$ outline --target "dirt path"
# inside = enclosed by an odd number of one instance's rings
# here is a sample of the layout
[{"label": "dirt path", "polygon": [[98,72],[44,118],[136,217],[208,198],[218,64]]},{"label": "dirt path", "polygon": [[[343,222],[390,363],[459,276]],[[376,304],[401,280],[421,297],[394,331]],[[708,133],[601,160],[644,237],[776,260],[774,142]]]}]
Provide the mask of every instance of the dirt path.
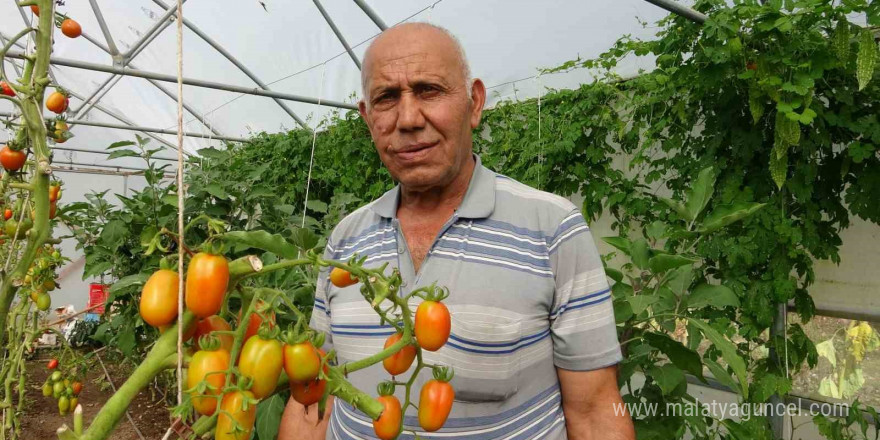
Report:
[{"label": "dirt path", "polygon": [[[27,363],[28,375],[28,399],[23,417],[22,439],[32,439],[49,440],[56,439],[56,430],[65,423],[72,427],[72,415],[60,416],[57,407],[57,401],[51,397],[42,397],[41,388],[48,375],[48,371],[43,360],[49,353],[38,353],[37,358]],[[169,425],[169,413],[164,403],[151,401],[150,391],[142,391],[130,406],[129,410],[135,423],[146,440],[156,440],[161,439]],[[99,365],[90,370],[83,383],[84,387],[79,399],[84,411],[85,427],[91,420],[113,393],[106,381],[103,382],[106,389],[102,390],[94,380],[105,376]],[[141,440],[131,423],[124,416],[113,434],[109,438],[115,440]],[[117,388],[124,382],[126,373],[120,367],[105,362]]]}]

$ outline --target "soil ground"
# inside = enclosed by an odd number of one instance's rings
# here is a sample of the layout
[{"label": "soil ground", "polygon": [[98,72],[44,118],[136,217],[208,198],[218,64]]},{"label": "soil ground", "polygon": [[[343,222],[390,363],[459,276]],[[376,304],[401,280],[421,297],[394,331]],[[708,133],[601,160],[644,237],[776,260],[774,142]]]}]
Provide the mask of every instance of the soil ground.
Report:
[{"label": "soil ground", "polygon": [[[51,356],[51,352],[42,350],[27,364],[28,376],[28,388],[27,401],[22,424],[22,439],[57,439],[56,430],[64,424],[72,427],[72,417],[70,413],[64,417],[60,415],[57,408],[57,401],[51,397],[43,397],[41,388],[48,375],[46,360]],[[138,395],[129,408],[134,423],[141,432],[144,439],[151,440],[161,439],[169,425],[170,416],[161,395],[152,396],[147,388]],[[84,388],[79,397],[79,402],[83,405],[85,426],[88,426],[91,420],[113,393],[99,364],[95,364],[83,379]],[[125,416],[109,438],[115,440],[141,440],[132,424]],[[120,386],[128,376],[130,368],[104,359],[105,365],[112,378],[115,386]]]}]

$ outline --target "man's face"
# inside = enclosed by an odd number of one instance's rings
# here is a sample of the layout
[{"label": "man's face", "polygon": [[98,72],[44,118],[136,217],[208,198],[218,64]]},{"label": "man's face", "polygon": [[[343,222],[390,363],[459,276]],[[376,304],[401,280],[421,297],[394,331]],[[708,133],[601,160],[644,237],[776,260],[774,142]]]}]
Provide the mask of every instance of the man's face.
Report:
[{"label": "man's face", "polygon": [[455,178],[469,159],[472,149],[472,130],[478,125],[486,92],[479,80],[475,81],[474,98],[469,100],[460,57],[453,42],[443,32],[425,27],[411,26],[391,30],[381,36],[371,48],[364,64],[366,96],[358,107],[369,128],[381,159],[393,177],[406,187],[417,191],[445,186]]}]

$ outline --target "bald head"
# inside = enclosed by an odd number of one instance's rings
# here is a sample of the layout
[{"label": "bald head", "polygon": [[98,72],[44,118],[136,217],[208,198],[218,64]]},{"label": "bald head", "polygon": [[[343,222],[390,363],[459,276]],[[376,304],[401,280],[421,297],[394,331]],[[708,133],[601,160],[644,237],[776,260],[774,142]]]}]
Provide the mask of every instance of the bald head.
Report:
[{"label": "bald head", "polygon": [[376,58],[381,58],[385,52],[392,51],[403,42],[424,41],[432,50],[441,52],[461,75],[462,84],[469,98],[471,97],[471,73],[464,49],[457,38],[445,28],[432,24],[421,22],[399,24],[386,30],[373,40],[365,52],[361,74],[362,95],[365,103],[369,106],[370,100],[369,91],[369,83],[375,68]]}]

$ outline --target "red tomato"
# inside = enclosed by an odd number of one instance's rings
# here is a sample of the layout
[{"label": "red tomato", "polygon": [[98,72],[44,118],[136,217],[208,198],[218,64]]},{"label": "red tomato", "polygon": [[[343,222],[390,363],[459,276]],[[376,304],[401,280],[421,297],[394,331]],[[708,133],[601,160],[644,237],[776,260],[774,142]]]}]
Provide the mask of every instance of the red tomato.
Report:
[{"label": "red tomato", "polygon": [[[195,343],[194,344],[196,349],[199,350],[199,338],[202,336],[207,335],[215,331],[231,331],[232,328],[228,322],[218,315],[213,315],[206,318],[199,320],[195,327],[194,339]],[[220,338],[221,348],[230,353],[234,342],[234,336],[230,333],[214,334],[214,336]]]},{"label": "red tomato", "polygon": [[290,384],[291,396],[296,401],[305,406],[308,406],[318,402],[325,392],[327,380],[317,379],[308,382],[300,383],[293,382]]},{"label": "red tomato", "polygon": [[320,353],[309,340],[298,344],[291,345],[285,344],[283,349],[284,369],[291,382],[306,382],[314,380],[318,375],[321,362]]},{"label": "red tomato", "polygon": [[4,218],[5,220],[9,220],[13,216],[13,212],[12,210],[7,208],[4,212]]},{"label": "red tomato", "polygon": [[200,350],[193,355],[188,368],[186,385],[187,389],[195,388],[200,382],[204,381],[214,388],[206,390],[203,395],[192,390],[192,403],[196,411],[200,414],[210,416],[216,411],[219,396],[226,383],[225,378],[225,370],[229,367],[230,359],[230,353],[224,350],[208,351]]},{"label": "red tomato", "polygon": [[56,359],[52,359],[48,362],[47,367],[49,370],[53,370],[58,367],[59,361]]},{"label": "red tomato", "polygon": [[61,30],[64,35],[70,38],[75,38],[79,37],[82,33],[82,29],[79,23],[72,19],[68,18],[63,20],[61,26]]},{"label": "red tomato", "polygon": [[[412,364],[416,356],[416,348],[411,345],[407,345],[390,357],[383,360],[383,367],[392,375],[399,375],[407,371]],[[403,335],[400,333],[395,333],[388,338],[384,345],[386,349],[401,339]]]},{"label": "red tomato", "polygon": [[186,280],[186,307],[199,317],[204,318],[215,314],[220,310],[228,286],[229,274],[228,261],[222,256],[201,252],[193,256],[189,264]]},{"label": "red tomato", "polygon": [[426,431],[431,432],[436,431],[442,427],[450,413],[454,398],[454,391],[451,385],[447,382],[432,379],[423,386],[420,395],[418,414],[419,424]]},{"label": "red tomato", "polygon": [[379,418],[372,422],[376,436],[383,440],[393,440],[400,434],[401,428],[402,414],[401,405],[398,399],[392,395],[380,396],[377,400],[383,404],[384,409]]},{"label": "red tomato", "polygon": [[61,93],[56,91],[51,94],[46,100],[46,106],[49,110],[59,114],[63,113],[67,108],[69,103],[69,99]]},{"label": "red tomato", "polygon": [[234,391],[223,396],[221,404],[221,411],[218,417],[214,435],[215,440],[249,440],[254,426],[256,415],[256,402],[253,401],[254,395],[248,391]]},{"label": "red tomato", "polygon": [[430,351],[435,351],[442,347],[447,341],[449,337],[451,329],[451,317],[447,308],[442,302],[432,301],[423,301],[417,309],[415,316],[415,336],[421,348]]},{"label": "red tomato", "polygon": [[31,5],[30,8],[35,15],[38,16],[40,15],[40,11],[38,6],[34,5]]},{"label": "red tomato", "polygon": [[0,151],[0,164],[8,171],[18,171],[23,167],[26,161],[26,154],[21,151],[13,150],[7,146],[4,146]]},{"label": "red tomato", "polygon": [[257,399],[262,399],[272,394],[276,387],[283,367],[283,353],[282,344],[274,339],[267,340],[257,336],[246,341],[242,348],[238,368],[243,377],[252,378],[252,384],[250,390]]},{"label": "red tomato", "polygon": [[[245,334],[244,340],[247,341],[253,336],[257,335],[258,331],[264,320],[260,313],[252,312],[250,316]],[[274,329],[275,319],[275,313],[273,311],[268,314],[269,327]],[[263,301],[259,301],[255,308],[261,309],[264,303]],[[238,317],[240,324],[242,311],[239,311]]]},{"label": "red tomato", "polygon": [[72,383],[71,387],[74,395],[79,395],[82,390],[83,386],[81,382],[76,381]]},{"label": "red tomato", "polygon": [[178,300],[179,278],[178,274],[172,270],[160,269],[152,274],[143,287],[139,307],[140,314],[144,321],[155,327],[171,324],[177,316],[178,310]]},{"label": "red tomato", "polygon": [[336,267],[331,270],[330,279],[333,285],[337,287],[342,288],[356,284],[358,281],[356,277],[352,277],[351,273],[346,270]]},{"label": "red tomato", "polygon": [[2,94],[8,96],[14,97],[15,96],[15,92],[14,91],[9,84],[5,81],[0,81],[0,89],[2,89]]}]

